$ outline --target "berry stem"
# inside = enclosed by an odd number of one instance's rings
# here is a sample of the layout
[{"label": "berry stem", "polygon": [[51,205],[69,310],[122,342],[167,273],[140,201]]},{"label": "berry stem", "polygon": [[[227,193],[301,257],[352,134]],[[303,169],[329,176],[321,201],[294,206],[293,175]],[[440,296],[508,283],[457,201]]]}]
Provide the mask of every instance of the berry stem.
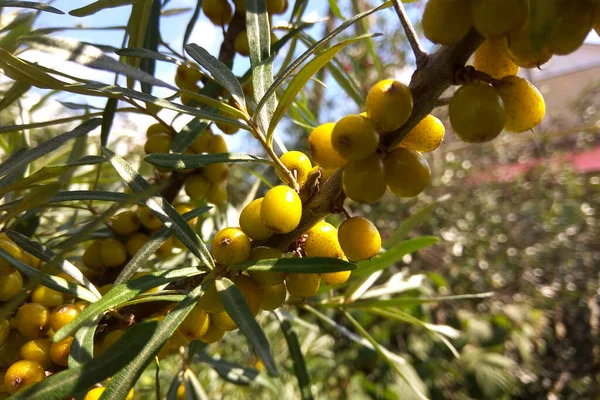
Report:
[{"label": "berry stem", "polygon": [[411,47],[416,59],[416,64],[418,69],[424,67],[428,60],[429,56],[424,50],[419,40],[416,32],[411,22],[406,13],[405,9],[401,0],[393,0],[392,2],[395,10],[399,18]]}]

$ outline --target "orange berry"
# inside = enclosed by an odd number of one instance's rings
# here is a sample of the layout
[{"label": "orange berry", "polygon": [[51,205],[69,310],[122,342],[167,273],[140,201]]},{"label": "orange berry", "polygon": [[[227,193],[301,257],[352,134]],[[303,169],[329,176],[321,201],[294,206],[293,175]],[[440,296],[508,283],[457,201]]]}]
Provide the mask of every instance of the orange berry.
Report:
[{"label": "orange berry", "polygon": [[38,362],[26,360],[21,360],[11,365],[6,372],[4,376],[4,384],[7,391],[11,394],[21,391],[45,379],[45,372],[43,367]]}]

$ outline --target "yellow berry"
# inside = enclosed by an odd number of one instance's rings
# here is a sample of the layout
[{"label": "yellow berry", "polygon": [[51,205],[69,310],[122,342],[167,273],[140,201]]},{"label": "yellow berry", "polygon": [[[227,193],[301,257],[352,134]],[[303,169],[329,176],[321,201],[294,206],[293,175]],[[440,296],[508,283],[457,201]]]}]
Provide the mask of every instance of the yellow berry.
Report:
[{"label": "yellow berry", "polygon": [[137,212],[139,216],[141,224],[148,229],[153,230],[160,228],[163,224],[161,220],[157,217],[151,209],[146,206],[143,206],[138,208]]},{"label": "yellow berry", "polygon": [[218,313],[211,315],[211,325],[215,325],[218,328],[223,331],[232,331],[238,328],[237,324],[233,320],[226,311],[223,311]]},{"label": "yellow berry", "polygon": [[210,322],[206,333],[198,339],[207,344],[215,343],[220,340],[224,335],[224,331],[215,325],[211,316],[210,318]]},{"label": "yellow berry", "polygon": [[42,367],[47,368],[51,366],[52,361],[50,355],[50,350],[52,343],[51,339],[45,338],[39,338],[26,342],[20,349],[20,355],[23,359],[39,363]]},{"label": "yellow berry", "polygon": [[169,153],[172,143],[172,139],[170,135],[163,133],[159,133],[152,136],[147,140],[145,144],[144,149],[147,154],[158,153]]},{"label": "yellow berry", "polygon": [[380,81],[369,90],[366,100],[366,110],[368,118],[374,122],[378,130],[382,132],[389,132],[400,128],[408,119],[412,113],[413,105],[413,98],[410,89],[402,83],[391,79]]},{"label": "yellow berry", "polygon": [[332,132],[336,124],[334,123],[326,123],[315,128],[310,134],[308,138],[308,147],[316,163],[326,168],[340,168],[346,164],[346,160],[338,153],[334,149],[332,143]]},{"label": "yellow berry", "polygon": [[552,26],[552,30],[548,42],[549,49],[555,54],[562,55],[567,55],[577,50],[583,43],[594,24],[594,8],[592,3],[587,0],[580,0],[576,1],[568,0],[560,0],[558,6],[560,10],[557,16],[557,20]]},{"label": "yellow berry", "polygon": [[10,323],[6,318],[5,320],[1,321],[0,324],[0,349],[6,343],[10,333],[11,328]]},{"label": "yellow berry", "polygon": [[496,90],[491,86],[485,83],[479,82],[474,82],[465,85],[458,89],[453,96],[449,106],[449,115],[451,124],[456,135],[465,142],[474,143],[490,141],[499,135],[503,130],[506,120],[506,114],[503,102]]},{"label": "yellow berry", "polygon": [[324,284],[331,286],[338,286],[346,282],[350,277],[352,271],[338,271],[340,272],[323,273],[319,274],[320,278]]},{"label": "yellow berry", "polygon": [[325,222],[320,222],[309,231],[305,244],[305,252],[307,257],[323,257],[343,259],[346,258],[338,240],[337,229],[330,224]]},{"label": "yellow berry", "polygon": [[402,197],[412,197],[417,195],[425,189],[431,182],[431,170],[429,165],[425,159],[417,152],[403,148],[397,148],[387,155],[384,160],[387,186],[395,195]]},{"label": "yellow berry", "polygon": [[50,316],[50,321],[51,327],[55,332],[59,330],[75,319],[81,311],[79,307],[73,304],[65,304],[61,306],[54,309]]},{"label": "yellow berry", "polygon": [[22,251],[22,261],[28,265],[34,268],[38,269],[40,268],[42,264],[42,260],[25,251]]},{"label": "yellow berry", "polygon": [[280,307],[286,299],[287,291],[285,284],[283,282],[278,284],[270,286],[263,287],[263,293],[261,305],[261,309],[268,311],[272,311]]},{"label": "yellow berry", "polygon": [[321,182],[323,183],[326,181],[338,171],[338,168],[321,168]]},{"label": "yellow berry", "polygon": [[99,400],[105,389],[104,387],[96,387],[87,392],[84,398],[84,400]]},{"label": "yellow berry", "polygon": [[263,240],[273,235],[272,231],[265,227],[261,219],[261,207],[263,202],[263,198],[259,198],[254,200],[246,206],[240,214],[239,221],[240,227],[249,238],[256,240]]},{"label": "yellow berry", "polygon": [[204,167],[204,176],[212,183],[217,184],[228,179],[229,173],[229,165],[225,163],[216,163],[214,164],[209,164]]},{"label": "yellow berry", "polygon": [[166,134],[170,136],[172,132],[169,128],[164,125],[160,123],[156,123],[152,125],[150,125],[147,129],[146,134],[147,138],[149,138],[157,134]]},{"label": "yellow berry", "polygon": [[287,8],[287,0],[267,0],[266,2],[268,14],[284,14]]},{"label": "yellow berry", "polygon": [[109,283],[102,286],[98,289],[101,294],[104,295],[108,293],[113,287],[113,286],[114,285]]},{"label": "yellow berry", "polygon": [[124,244],[120,241],[113,238],[109,238],[102,241],[100,251],[100,257],[103,263],[106,267],[111,268],[117,267],[123,264],[127,259],[127,251]]},{"label": "yellow berry", "polygon": [[104,352],[117,342],[125,333],[125,330],[114,330],[107,334],[102,341],[101,345],[98,349],[100,353]]},{"label": "yellow berry", "polygon": [[[22,260],[22,252],[20,248],[10,241],[6,240],[0,240],[0,248],[2,249],[18,260]],[[16,271],[14,267],[8,261],[3,258],[0,258],[0,275],[7,275],[11,274]]]},{"label": "yellow berry", "polygon": [[286,279],[286,283],[287,289],[291,297],[307,298],[312,296],[317,293],[320,286],[320,278],[318,274],[314,273],[308,273],[304,274],[298,273],[290,273]]},{"label": "yellow berry", "polygon": [[526,80],[522,78],[514,76],[504,77],[500,83],[494,86],[502,99],[506,113],[506,118],[505,129],[510,132],[523,132],[532,129],[540,123],[544,117],[545,113],[545,103],[542,95],[533,85]]},{"label": "yellow berry", "polygon": [[264,197],[261,207],[261,219],[265,227],[279,234],[283,234],[291,232],[299,225],[302,215],[302,203],[298,194],[292,189],[286,186],[280,185],[269,190]]},{"label": "yellow berry", "polygon": [[208,192],[206,196],[206,202],[213,204],[223,204],[227,202],[228,196],[227,185],[227,181],[223,181],[216,184],[211,182]]},{"label": "yellow berry", "polygon": [[179,88],[188,90],[193,91],[197,91],[197,83],[203,78],[204,74],[200,70],[190,67],[186,65],[178,65],[176,72],[175,83]]},{"label": "yellow berry", "polygon": [[4,378],[4,384],[9,394],[13,394],[44,380],[45,378],[45,372],[43,366],[34,361],[22,360],[11,365],[6,372]]},{"label": "yellow berry", "polygon": [[456,43],[464,37],[472,26],[470,5],[468,0],[458,0],[454,1],[442,0],[429,0],[425,8],[422,19],[423,32],[428,39],[434,43],[445,45]]},{"label": "yellow berry", "polygon": [[7,301],[15,297],[21,290],[23,286],[23,282],[21,274],[17,270],[11,274],[7,275],[0,275],[0,301]]},{"label": "yellow berry", "polygon": [[42,285],[38,285],[33,289],[31,296],[31,302],[34,303],[39,304],[45,307],[53,307],[62,304],[64,300],[64,294],[53,289],[48,288]]},{"label": "yellow berry", "polygon": [[89,269],[99,270],[104,268],[104,264],[102,262],[100,255],[101,244],[101,240],[94,240],[91,244],[85,251],[82,257],[83,262]]},{"label": "yellow berry", "polygon": [[184,336],[187,341],[192,341],[200,339],[204,335],[206,334],[210,323],[209,317],[207,312],[203,310],[200,306],[196,305],[191,311],[178,328],[178,331]]},{"label": "yellow berry", "polygon": [[528,0],[471,0],[471,8],[473,24],[479,33],[488,38],[500,38],[510,31],[520,28],[526,21],[528,13]]},{"label": "yellow berry", "polygon": [[[248,271],[251,278],[260,285],[264,287],[281,284],[285,279],[288,274],[284,272],[264,271]],[[256,247],[251,250],[251,253],[249,259],[250,260],[277,259],[282,257],[283,253],[278,249],[267,247]]]},{"label": "yellow berry", "polygon": [[241,229],[235,228],[224,228],[217,233],[213,238],[211,252],[216,261],[221,264],[228,266],[245,262],[250,257],[251,246],[249,238]]},{"label": "yellow berry", "polygon": [[215,124],[223,133],[230,135],[234,134],[238,132],[240,128],[236,125],[225,122],[216,121]]},{"label": "yellow berry", "polygon": [[[288,151],[280,157],[280,160],[296,178],[297,181],[300,186],[303,186],[307,179],[310,171],[312,170],[312,164],[310,160],[304,153],[297,151]],[[287,182],[287,178],[277,169],[277,173],[279,177],[283,182]]]},{"label": "yellow berry", "polygon": [[211,22],[215,25],[219,26],[226,25],[230,23],[233,15],[233,11],[231,6],[228,1],[222,0],[205,0],[202,5],[202,9],[204,13]]},{"label": "yellow berry", "polygon": [[385,171],[382,159],[380,155],[376,154],[364,160],[350,162],[344,169],[342,179],[343,190],[347,197],[357,202],[369,204],[378,200],[382,197],[386,190]]},{"label": "yellow berry", "polygon": [[221,135],[214,135],[210,143],[209,150],[208,152],[212,154],[222,153],[226,153],[228,152],[228,148],[225,140],[223,136]]},{"label": "yellow berry", "polygon": [[341,155],[344,159],[351,161],[364,159],[372,155],[376,151],[379,144],[379,135],[376,131],[374,123],[370,119],[357,115],[348,115],[339,120],[334,127],[332,134],[332,145],[336,152]]},{"label": "yellow berry", "polygon": [[490,39],[484,41],[478,48],[474,55],[474,67],[479,71],[486,73],[495,79],[501,79],[507,76],[513,75],[517,75],[519,68],[512,60],[507,51],[503,39]]},{"label": "yellow berry", "polygon": [[70,351],[71,345],[74,339],[73,337],[68,337],[58,342],[52,344],[50,350],[50,356],[53,363],[59,366],[64,367],[68,367],[68,358]]},{"label": "yellow berry", "polygon": [[144,233],[136,232],[130,236],[127,240],[125,245],[126,247],[127,253],[129,257],[133,257],[147,242],[149,240],[149,236]]},{"label": "yellow berry", "polygon": [[35,303],[26,303],[19,308],[15,316],[17,329],[25,338],[34,339],[43,336],[50,327],[50,314],[47,308],[42,305]]},{"label": "yellow berry", "polygon": [[198,200],[204,198],[208,193],[210,186],[210,182],[205,176],[201,174],[197,174],[186,178],[184,185],[184,189],[186,194],[193,200]]},{"label": "yellow berry", "polygon": [[175,246],[174,245],[174,241],[175,237],[174,236],[170,236],[157,250],[156,252],[157,256],[162,257],[166,257],[171,254],[172,251]]},{"label": "yellow berry", "polygon": [[372,222],[362,217],[352,217],[342,222],[338,229],[338,240],[345,255],[352,261],[360,261],[369,259],[377,255],[381,248],[381,237],[378,230]]},{"label": "yellow berry", "polygon": [[190,146],[190,148],[195,154],[207,153],[209,152],[212,140],[215,135],[207,128],[200,133],[198,135]]},{"label": "yellow berry", "polygon": [[424,152],[431,152],[439,147],[444,137],[445,132],[445,128],[443,124],[439,119],[432,115],[428,115],[415,126],[400,143],[400,147],[405,147],[415,151]]},{"label": "yellow berry", "polygon": [[249,54],[249,45],[248,41],[247,32],[246,30],[242,30],[236,37],[234,43],[234,47],[236,52],[241,55],[247,57]]},{"label": "yellow berry", "polygon": [[263,292],[263,288],[254,281],[249,277],[245,275],[237,275],[230,280],[235,284],[236,288],[240,290],[246,300],[251,311],[255,315],[257,315],[261,308],[260,307],[262,300]]},{"label": "yellow berry", "polygon": [[134,233],[140,228],[141,224],[139,217],[137,213],[133,211],[125,211],[118,214],[113,218],[112,223],[112,227],[115,232],[120,235],[128,236]]}]

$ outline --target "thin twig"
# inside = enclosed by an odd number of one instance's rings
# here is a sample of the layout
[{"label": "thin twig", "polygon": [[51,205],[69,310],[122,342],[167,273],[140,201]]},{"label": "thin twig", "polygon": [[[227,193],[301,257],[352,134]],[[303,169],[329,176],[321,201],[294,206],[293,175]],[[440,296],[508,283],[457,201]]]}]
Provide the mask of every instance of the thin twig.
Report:
[{"label": "thin twig", "polygon": [[411,47],[416,59],[417,68],[422,68],[426,63],[428,59],[428,54],[424,51],[422,46],[419,40],[416,32],[411,22],[406,13],[405,9],[401,0],[393,0],[392,2],[395,10],[399,18]]}]

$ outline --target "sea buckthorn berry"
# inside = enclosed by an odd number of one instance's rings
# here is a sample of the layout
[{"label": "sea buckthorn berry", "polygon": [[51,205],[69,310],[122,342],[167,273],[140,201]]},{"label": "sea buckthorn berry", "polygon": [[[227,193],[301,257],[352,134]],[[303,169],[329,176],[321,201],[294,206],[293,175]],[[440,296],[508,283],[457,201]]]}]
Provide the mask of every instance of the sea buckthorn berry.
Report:
[{"label": "sea buckthorn berry", "polygon": [[0,322],[0,348],[5,344],[11,331],[10,322],[6,319]]},{"label": "sea buckthorn berry", "polygon": [[286,0],[267,0],[266,2],[268,14],[284,14],[287,8],[287,4]]},{"label": "sea buckthorn berry", "polygon": [[[312,164],[310,160],[304,153],[297,151],[288,151],[280,157],[280,161],[294,174],[299,185],[303,186],[307,179],[310,171],[312,170]],[[287,183],[287,178],[280,172],[282,171],[277,170],[277,174],[282,181]]]},{"label": "sea buckthorn berry", "polygon": [[101,240],[94,240],[88,247],[85,251],[82,257],[82,261],[88,268],[98,270],[104,268],[100,255],[101,244]]},{"label": "sea buckthorn berry", "polygon": [[96,387],[87,392],[84,398],[84,400],[96,400],[100,399],[101,396],[105,389],[104,387]]},{"label": "sea buckthorn berry", "polygon": [[[0,240],[0,248],[2,249],[18,260],[22,260],[22,252],[20,248],[10,241],[6,240]],[[11,274],[17,270],[4,258],[0,258],[0,275],[7,275]]]},{"label": "sea buckthorn berry", "polygon": [[277,285],[267,286],[263,287],[264,292],[262,297],[261,308],[267,311],[272,311],[280,307],[284,303],[286,299],[287,291],[285,284],[283,282]]},{"label": "sea buckthorn berry", "polygon": [[255,316],[257,315],[261,308],[260,307],[262,300],[263,292],[263,288],[254,281],[249,277],[245,275],[239,275],[232,277],[232,281],[236,287],[243,295],[247,302],[250,309]]},{"label": "sea buckthorn berry", "polygon": [[234,134],[238,132],[240,128],[236,125],[230,123],[218,121],[214,124],[224,133],[230,135]]},{"label": "sea buckthorn berry", "polygon": [[114,330],[107,334],[102,341],[101,346],[99,346],[99,353],[101,353],[105,351],[111,347],[113,345],[125,334],[125,330]]},{"label": "sea buckthorn berry", "polygon": [[497,137],[502,131],[506,122],[506,114],[503,102],[496,90],[488,84],[480,82],[474,82],[465,85],[458,89],[453,96],[449,106],[449,115],[451,124],[456,135],[462,140],[469,143],[476,143],[489,141]]},{"label": "sea buckthorn berry", "polygon": [[378,130],[382,132],[389,132],[400,128],[408,119],[412,113],[413,105],[413,98],[410,89],[401,82],[391,79],[380,81],[369,90],[366,100],[366,110],[368,118],[374,122]]},{"label": "sea buckthorn berry", "polygon": [[321,168],[321,182],[323,183],[325,182],[339,170],[338,168]]},{"label": "sea buckthorn berry", "polygon": [[125,246],[126,246],[127,254],[132,257],[146,244],[150,237],[144,233],[136,232],[127,239]]},{"label": "sea buckthorn berry", "polygon": [[338,271],[340,272],[323,273],[319,274],[320,278],[324,284],[331,286],[338,286],[346,282],[350,277],[352,271]]},{"label": "sea buckthorn berry", "polygon": [[213,314],[218,313],[224,310],[223,304],[217,290],[214,282],[212,282],[208,288],[197,302],[198,306],[209,313]]},{"label": "sea buckthorn berry", "polygon": [[506,115],[505,129],[510,132],[523,132],[532,129],[540,123],[544,117],[545,113],[545,103],[542,94],[538,91],[536,87],[523,78],[514,76],[510,76],[505,78],[498,84],[495,87],[503,102]]},{"label": "sea buckthorn berry", "polygon": [[314,273],[290,273],[286,279],[286,285],[290,296],[300,298],[307,298],[312,296],[317,293],[320,286],[320,279],[318,274]]},{"label": "sea buckthorn berry", "polygon": [[51,366],[52,361],[50,357],[50,350],[52,343],[51,339],[45,338],[39,338],[26,342],[20,349],[20,355],[23,359],[39,363],[42,367],[47,368]]},{"label": "sea buckthorn berry", "polygon": [[378,230],[372,222],[362,217],[353,217],[345,220],[338,228],[338,239],[342,249],[348,259],[355,262],[369,259],[377,255],[381,248],[381,237]]},{"label": "sea buckthorn berry", "polygon": [[190,146],[189,148],[196,154],[206,153],[210,153],[211,142],[215,136],[209,129],[205,129],[200,133],[198,135]]},{"label": "sea buckthorn berry", "polygon": [[503,39],[490,39],[484,41],[475,52],[474,57],[474,67],[479,71],[486,73],[495,79],[501,79],[507,76],[517,75],[519,68],[512,60],[507,51]]},{"label": "sea buckthorn berry", "polygon": [[261,206],[261,219],[264,225],[269,229],[277,233],[282,234],[288,233],[294,230],[299,224],[302,214],[302,203],[298,194],[292,189],[286,186],[281,185],[273,188],[268,191],[265,196]]},{"label": "sea buckthorn berry", "polygon": [[147,138],[149,138],[157,134],[166,134],[170,136],[171,136],[172,133],[170,129],[164,125],[160,123],[156,123],[151,125],[147,128],[146,134]]},{"label": "sea buckthorn berry", "polygon": [[259,198],[254,200],[245,207],[240,214],[239,221],[240,227],[251,239],[258,240],[263,240],[273,235],[272,231],[265,227],[261,219],[261,206],[264,198]]},{"label": "sea buckthorn berry", "polygon": [[188,90],[193,91],[197,91],[198,88],[197,83],[199,81],[203,78],[204,74],[200,70],[184,65],[178,65],[176,72],[175,83],[179,88]]},{"label": "sea buckthorn berry", "polygon": [[[288,274],[284,272],[266,271],[248,271],[251,278],[260,285],[264,287],[281,284],[285,279]],[[267,247],[256,247],[251,250],[251,253],[249,259],[250,260],[277,259],[282,257],[283,253],[278,249]]]},{"label": "sea buckthorn berry", "polygon": [[425,8],[422,19],[423,32],[428,39],[434,43],[445,45],[456,43],[464,37],[472,26],[470,5],[468,0],[458,0],[454,1],[442,0],[429,0]]},{"label": "sea buckthorn berry", "polygon": [[236,37],[234,43],[234,47],[236,52],[241,55],[247,57],[249,54],[249,45],[248,41],[247,32],[246,30],[242,30]]},{"label": "sea buckthorn berry", "polygon": [[108,238],[101,242],[100,255],[102,262],[106,267],[111,268],[117,267],[123,264],[127,259],[127,251],[124,244],[120,241],[116,239],[112,238]]},{"label": "sea buckthorn berry", "polygon": [[133,211],[125,211],[118,214],[113,218],[112,223],[112,228],[117,234],[127,236],[132,234],[140,228],[141,224],[139,217],[137,213]]},{"label": "sea buckthorn berry", "polygon": [[397,148],[387,155],[384,160],[387,186],[395,195],[402,197],[414,197],[423,191],[431,183],[431,170],[429,165],[425,159],[417,152],[403,148]]},{"label": "sea buckthorn berry", "polygon": [[334,127],[332,134],[332,145],[336,152],[341,155],[344,159],[351,161],[364,159],[375,153],[379,144],[379,134],[376,132],[375,125],[370,119],[357,115],[348,115],[339,120]]},{"label": "sea buckthorn berry", "polygon": [[568,0],[559,0],[558,5],[560,11],[557,16],[557,20],[552,25],[552,31],[548,40],[549,49],[555,54],[560,55],[567,55],[577,50],[583,43],[594,24],[594,8],[592,3],[587,0],[580,0],[576,1]]},{"label": "sea buckthorn berry", "polygon": [[35,339],[43,336],[50,327],[50,314],[47,308],[37,303],[26,303],[19,308],[15,317],[17,330],[26,338],[31,339]]},{"label": "sea buckthorn berry", "polygon": [[332,132],[335,126],[335,123],[325,123],[312,130],[308,138],[308,146],[315,162],[325,168],[339,168],[345,165],[347,162],[340,154],[335,151],[332,145]]},{"label": "sea buckthorn berry", "polygon": [[244,262],[249,259],[251,248],[250,241],[248,237],[241,229],[235,228],[224,228],[215,235],[212,241],[211,253],[218,263],[228,266]]},{"label": "sea buckthorn berry", "polygon": [[212,154],[222,153],[226,153],[228,152],[228,148],[225,140],[223,136],[221,135],[214,135],[210,143],[209,150],[208,152]]},{"label": "sea buckthorn berry", "polygon": [[157,217],[151,209],[146,206],[142,206],[137,209],[141,224],[148,229],[153,230],[161,228],[163,224],[161,220]]},{"label": "sea buckthorn berry", "polygon": [[382,159],[380,155],[376,154],[364,160],[350,162],[344,169],[342,179],[343,190],[347,197],[357,202],[369,204],[378,200],[382,197],[386,190],[385,171]]},{"label": "sea buckthorn berry", "polygon": [[225,163],[217,163],[213,164],[209,164],[204,167],[204,176],[212,183],[219,183],[227,179],[229,175],[229,165]]},{"label": "sea buckthorn berry", "polygon": [[198,339],[207,344],[215,343],[220,340],[224,335],[225,331],[221,329],[214,324],[212,320],[212,316],[209,315],[210,319],[210,322],[206,333]]},{"label": "sea buckthorn berry", "polygon": [[532,40],[533,37],[540,38],[547,37],[548,32],[546,32],[548,23],[553,24],[557,16],[556,2],[544,0],[530,0],[530,4],[534,1],[539,2],[535,7],[537,11],[535,17],[530,13],[527,21],[520,29],[511,30],[505,39],[505,44],[509,55],[514,62],[519,66],[525,68],[533,68],[538,67],[550,60],[552,53],[546,42],[538,39]]},{"label": "sea buckthorn berry", "polygon": [[428,115],[415,126],[400,143],[400,147],[405,147],[415,151],[424,152],[431,152],[439,147],[444,137],[445,132],[445,128],[443,124],[439,119],[432,115]]},{"label": "sea buckthorn berry", "polygon": [[246,6],[245,4],[246,0],[234,0],[235,10],[236,13],[245,13],[246,11]]},{"label": "sea buckthorn berry", "polygon": [[55,290],[42,285],[38,285],[33,289],[31,296],[31,302],[34,303],[39,304],[45,307],[53,307],[62,304],[64,301],[64,294]]},{"label": "sea buckthorn berry", "polygon": [[8,393],[12,394],[21,391],[34,384],[43,381],[45,378],[45,372],[43,366],[34,361],[22,360],[11,365],[6,372],[4,376],[4,384]]},{"label": "sea buckthorn berry", "polygon": [[224,311],[211,315],[211,323],[221,330],[226,331],[232,331],[238,328],[237,324],[233,320],[226,311]]},{"label": "sea buckthorn berry", "polygon": [[[143,272],[136,272],[135,275],[134,273],[130,279],[131,280],[137,279],[142,277],[150,275],[150,272],[145,271]],[[149,289],[142,293],[153,293],[158,291],[158,287],[161,285],[156,285],[158,286],[153,287],[150,289]],[[170,240],[172,238],[171,236]]]},{"label": "sea buckthorn berry", "polygon": [[338,239],[337,229],[330,224],[325,222],[321,222],[309,230],[308,236],[305,243],[305,252],[308,257],[323,257],[343,259],[345,258],[344,252],[340,246]]},{"label": "sea buckthorn berry", "polygon": [[200,339],[204,335],[205,335],[208,329],[210,321],[209,318],[208,313],[201,308],[197,305],[192,308],[192,309],[188,315],[180,325],[178,329],[180,333],[184,336],[187,341],[192,341]]},{"label": "sea buckthorn berry", "polygon": [[198,200],[206,197],[210,187],[210,182],[205,176],[201,174],[197,174],[189,177],[185,179],[184,188],[185,192],[190,198],[194,200]]},{"label": "sea buckthorn berry", "polygon": [[470,3],[473,22],[474,26],[480,34],[488,38],[498,38],[502,37],[510,31],[520,28],[526,21],[528,13],[528,0],[471,0]]},{"label": "sea buckthorn berry", "polygon": [[19,293],[23,286],[23,282],[21,274],[17,270],[11,274],[7,275],[0,275],[0,301],[7,301],[15,297]]},{"label": "sea buckthorn berry", "polygon": [[206,196],[206,201],[209,203],[218,205],[219,204],[223,204],[227,202],[228,197],[227,184],[227,180],[217,183],[211,183],[208,192]]},{"label": "sea buckthorn berry", "polygon": [[81,311],[79,307],[74,304],[65,304],[58,307],[51,313],[50,317],[50,321],[51,327],[55,332],[59,330],[75,319]]},{"label": "sea buckthorn berry", "polygon": [[170,135],[162,133],[159,133],[149,137],[144,146],[144,149],[147,154],[158,153],[169,153],[172,143],[172,139]]},{"label": "sea buckthorn berry", "polygon": [[110,284],[106,284],[100,287],[98,290],[102,295],[106,295],[113,287],[113,284],[109,283]]},{"label": "sea buckthorn berry", "polygon": [[23,251],[22,252],[22,261],[26,264],[34,268],[38,269],[40,268],[42,264],[42,260],[27,252]]},{"label": "sea buckthorn berry", "polygon": [[230,23],[233,15],[233,11],[231,5],[227,1],[221,0],[205,0],[202,5],[202,9],[204,13],[211,22],[215,25],[220,26],[225,25]]},{"label": "sea buckthorn berry", "polygon": [[[181,215],[183,215],[194,210],[195,207],[193,205],[184,203],[181,203],[174,206],[175,210]],[[198,217],[194,217],[194,218],[189,220],[188,223],[192,227],[196,225],[198,221]]]},{"label": "sea buckthorn berry", "polygon": [[166,257],[171,254],[173,249],[175,246],[175,238],[174,236],[170,236],[170,237],[166,239],[164,243],[158,248],[156,252],[157,256],[162,257]]},{"label": "sea buckthorn berry", "polygon": [[67,337],[59,342],[51,344],[50,352],[50,356],[53,363],[59,366],[64,367],[68,367],[68,358],[70,351],[71,345],[74,339],[73,337]]}]

